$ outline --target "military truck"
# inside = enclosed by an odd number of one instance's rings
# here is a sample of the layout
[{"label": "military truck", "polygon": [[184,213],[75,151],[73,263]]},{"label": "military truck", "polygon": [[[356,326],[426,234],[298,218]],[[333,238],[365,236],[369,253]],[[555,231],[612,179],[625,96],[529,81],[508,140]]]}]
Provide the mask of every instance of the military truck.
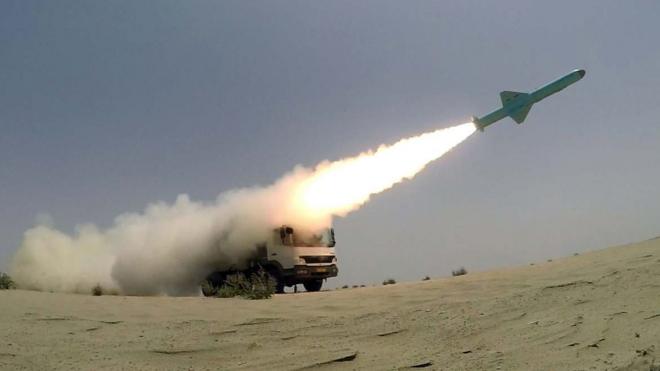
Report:
[{"label": "military truck", "polygon": [[310,231],[302,229],[295,229],[290,226],[284,225],[279,228],[275,228],[267,240],[254,246],[253,253],[247,264],[242,270],[233,268],[215,271],[206,278],[206,284],[202,284],[202,291],[204,295],[209,296],[213,294],[214,290],[222,286],[229,274],[243,273],[249,276],[252,272],[263,270],[269,274],[276,283],[276,293],[283,293],[284,289],[301,283],[308,292],[319,291],[327,278],[334,277],[338,275],[337,260],[335,253],[335,236],[333,228],[326,228],[316,231]]}]

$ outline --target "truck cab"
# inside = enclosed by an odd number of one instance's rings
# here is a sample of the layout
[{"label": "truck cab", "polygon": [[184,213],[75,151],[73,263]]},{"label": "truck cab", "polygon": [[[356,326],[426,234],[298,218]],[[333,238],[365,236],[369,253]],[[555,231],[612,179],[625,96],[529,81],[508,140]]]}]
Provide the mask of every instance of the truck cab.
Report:
[{"label": "truck cab", "polygon": [[[302,284],[308,292],[320,291],[325,279],[337,276],[338,272],[335,250],[335,236],[333,228],[326,228],[313,231],[284,225],[274,229],[267,240],[255,246],[253,255],[248,264],[248,268],[243,270],[215,271],[206,278],[211,287],[221,287],[227,275],[234,273],[243,273],[248,274],[257,270],[262,269],[269,273],[276,282],[276,292],[282,293],[286,287]],[[202,291],[207,296],[207,292]]]}]

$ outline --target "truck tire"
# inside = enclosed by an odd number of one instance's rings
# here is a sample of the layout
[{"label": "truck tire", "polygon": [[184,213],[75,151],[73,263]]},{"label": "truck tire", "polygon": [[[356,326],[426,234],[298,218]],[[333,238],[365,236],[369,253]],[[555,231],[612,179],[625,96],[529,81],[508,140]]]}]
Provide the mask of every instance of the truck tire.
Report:
[{"label": "truck tire", "polygon": [[315,280],[311,280],[303,282],[303,286],[304,286],[306,291],[311,292],[315,292],[320,291],[321,288],[324,280],[318,279]]},{"label": "truck tire", "polygon": [[275,293],[279,294],[283,294],[284,293],[284,289],[285,285],[284,284],[281,280],[281,279],[276,280]]}]

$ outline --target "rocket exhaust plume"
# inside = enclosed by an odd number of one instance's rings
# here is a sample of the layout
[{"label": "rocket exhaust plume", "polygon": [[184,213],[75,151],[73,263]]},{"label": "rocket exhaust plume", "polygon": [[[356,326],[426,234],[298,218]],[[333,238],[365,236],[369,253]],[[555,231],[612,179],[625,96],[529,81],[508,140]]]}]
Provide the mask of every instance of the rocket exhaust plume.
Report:
[{"label": "rocket exhaust plume", "polygon": [[423,169],[427,164],[443,155],[465,139],[476,130],[469,123],[449,128],[438,130],[402,140],[390,146],[383,145],[376,150],[363,153],[358,156],[331,162],[323,162],[317,166],[313,174],[300,184],[299,196],[295,198],[302,209],[315,213],[343,216],[367,202],[370,196],[388,189],[405,179],[410,179]]},{"label": "rocket exhaust plume", "polygon": [[20,288],[53,291],[89,293],[95,284],[128,295],[198,295],[200,282],[212,271],[245,265],[255,244],[265,240],[274,228],[286,223],[311,230],[330,226],[333,216],[345,216],[367,202],[370,196],[381,192],[406,179],[412,178],[429,163],[438,158],[469,137],[476,129],[472,122],[403,139],[393,144],[334,162],[324,161],[312,169],[298,166],[270,186],[236,190],[223,193],[212,203],[192,202],[187,195],[180,195],[172,205],[160,202],[149,205],[143,212],[119,215],[110,229],[101,230],[93,225],[81,225],[70,235],[45,225],[38,225],[25,232],[23,241],[12,261],[10,272]]}]

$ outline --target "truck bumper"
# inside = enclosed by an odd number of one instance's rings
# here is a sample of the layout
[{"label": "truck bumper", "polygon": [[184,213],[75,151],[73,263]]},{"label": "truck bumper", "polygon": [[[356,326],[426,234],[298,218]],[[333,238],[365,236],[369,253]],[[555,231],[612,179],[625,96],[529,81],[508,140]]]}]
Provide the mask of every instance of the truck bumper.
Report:
[{"label": "truck bumper", "polygon": [[299,266],[295,266],[293,270],[293,274],[296,279],[322,279],[332,277],[336,277],[338,273],[338,269],[336,265],[332,265],[316,266],[309,266],[305,265]]}]

